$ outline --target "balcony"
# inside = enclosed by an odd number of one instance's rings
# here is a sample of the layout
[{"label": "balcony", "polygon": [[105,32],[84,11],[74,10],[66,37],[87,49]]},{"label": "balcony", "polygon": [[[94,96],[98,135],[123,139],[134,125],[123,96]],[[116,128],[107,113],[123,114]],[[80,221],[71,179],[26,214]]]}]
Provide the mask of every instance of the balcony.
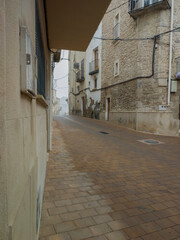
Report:
[{"label": "balcony", "polygon": [[113,37],[114,39],[118,39],[120,35],[120,23],[117,23],[114,28],[113,31]]},{"label": "balcony", "polygon": [[85,80],[84,73],[83,71],[79,70],[76,74],[76,82],[79,82],[80,83],[84,81]]},{"label": "balcony", "polygon": [[89,63],[89,75],[91,75],[95,74],[99,72],[99,60],[97,59]]},{"label": "balcony", "polygon": [[136,18],[141,15],[145,13],[150,10],[158,10],[170,8],[169,0],[129,0],[129,14],[134,18]]}]

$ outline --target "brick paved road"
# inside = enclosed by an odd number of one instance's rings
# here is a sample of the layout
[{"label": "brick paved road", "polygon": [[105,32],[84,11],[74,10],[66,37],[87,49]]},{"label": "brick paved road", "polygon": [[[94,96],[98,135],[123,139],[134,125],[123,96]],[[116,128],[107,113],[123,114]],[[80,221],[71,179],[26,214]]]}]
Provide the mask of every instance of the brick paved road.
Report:
[{"label": "brick paved road", "polygon": [[[78,240],[82,239],[95,240],[122,240],[131,239],[142,240],[168,240],[173,239],[180,240],[180,138],[176,137],[167,137],[144,134],[118,127],[113,126],[108,123],[94,120],[77,117],[68,117],[66,118],[56,118],[54,123],[53,148],[48,165],[41,224],[40,240]],[[155,139],[165,143],[158,145],[148,145],[137,141],[143,139]],[[100,134],[101,131],[108,132],[109,134]]]}]

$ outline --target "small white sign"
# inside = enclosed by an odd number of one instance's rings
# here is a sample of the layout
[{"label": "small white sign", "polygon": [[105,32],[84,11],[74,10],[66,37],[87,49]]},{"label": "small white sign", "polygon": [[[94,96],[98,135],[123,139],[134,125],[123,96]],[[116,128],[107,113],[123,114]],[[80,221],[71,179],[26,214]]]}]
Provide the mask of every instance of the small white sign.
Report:
[{"label": "small white sign", "polygon": [[159,111],[166,111],[167,110],[167,106],[165,105],[159,105]]}]

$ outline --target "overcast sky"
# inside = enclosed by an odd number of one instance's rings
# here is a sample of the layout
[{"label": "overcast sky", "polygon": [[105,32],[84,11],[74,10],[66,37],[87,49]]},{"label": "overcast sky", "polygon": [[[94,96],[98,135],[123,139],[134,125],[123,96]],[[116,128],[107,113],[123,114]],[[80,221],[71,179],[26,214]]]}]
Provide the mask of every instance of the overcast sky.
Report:
[{"label": "overcast sky", "polygon": [[[62,97],[68,97],[68,60],[61,60],[58,64],[57,62],[54,72],[54,79],[57,84],[55,85],[54,83],[54,88],[56,88],[57,92],[57,97],[61,98]],[[69,59],[68,58],[68,51],[64,50],[62,50],[61,54],[61,58]]]}]

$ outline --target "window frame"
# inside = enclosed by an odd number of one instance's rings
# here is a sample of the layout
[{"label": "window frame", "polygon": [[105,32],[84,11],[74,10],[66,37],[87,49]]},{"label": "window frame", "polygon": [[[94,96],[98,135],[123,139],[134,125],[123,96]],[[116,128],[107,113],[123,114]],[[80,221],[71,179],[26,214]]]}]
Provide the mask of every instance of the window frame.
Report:
[{"label": "window frame", "polygon": [[[117,60],[114,62],[114,77],[116,77],[119,76],[119,68],[120,68],[120,65],[119,65],[119,60]],[[116,66],[118,65],[117,69],[116,69]],[[116,71],[117,70],[117,71]]]},{"label": "window frame", "polygon": [[[118,39],[120,36],[120,11],[116,12],[116,13],[114,17],[114,24],[113,33],[113,37],[114,39]],[[118,29],[117,37],[115,37],[115,29],[117,25],[118,26],[117,30]],[[118,21],[116,20],[118,19]],[[118,18],[117,17],[118,15]]]}]

